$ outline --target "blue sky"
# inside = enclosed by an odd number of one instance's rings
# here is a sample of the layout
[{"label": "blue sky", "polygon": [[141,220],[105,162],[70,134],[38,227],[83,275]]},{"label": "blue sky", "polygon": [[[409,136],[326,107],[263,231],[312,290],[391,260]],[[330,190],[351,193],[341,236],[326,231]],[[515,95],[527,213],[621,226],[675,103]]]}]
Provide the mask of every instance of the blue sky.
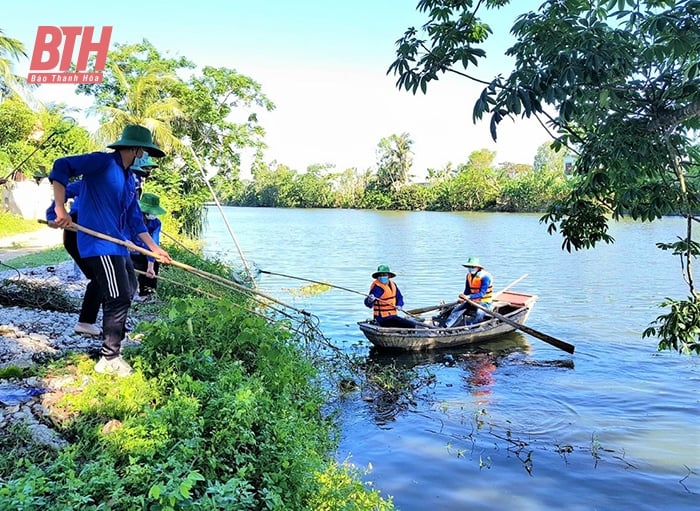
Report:
[{"label": "blue sky", "polygon": [[[490,140],[487,123],[472,124],[470,111],[481,88],[460,77],[445,77],[430,87],[426,96],[397,90],[394,77],[385,74],[394,57],[394,43],[409,26],[420,26],[426,18],[415,10],[417,0],[366,0],[336,1],[304,0],[230,1],[200,0],[179,5],[159,0],[113,2],[99,6],[92,0],[35,0],[20,7],[17,2],[4,6],[0,27],[7,36],[21,40],[31,56],[38,25],[74,25],[114,26],[111,43],[132,43],[146,38],[163,53],[187,57],[200,66],[208,65],[229,67],[256,80],[277,108],[258,117],[267,132],[267,161],[276,160],[300,171],[314,163],[333,163],[341,170],[348,167],[367,168],[376,162],[376,147],[382,137],[408,132],[414,141],[414,175],[423,176],[427,168],[440,168],[448,162],[464,163],[472,151],[487,148],[496,152],[496,160],[531,164],[538,146],[549,139],[546,134],[534,121],[503,122],[497,144]],[[510,65],[502,53],[512,42],[508,31],[515,16],[525,8],[537,8],[541,0],[514,0],[515,7],[486,16],[496,35],[487,48],[489,59],[471,73],[485,80],[509,71]],[[74,97],[72,85],[42,85],[37,94],[42,101],[63,101],[82,110],[89,106],[85,98]],[[15,72],[25,76],[29,66],[28,58],[15,66]],[[86,119],[82,123],[94,130],[94,120]]]}]

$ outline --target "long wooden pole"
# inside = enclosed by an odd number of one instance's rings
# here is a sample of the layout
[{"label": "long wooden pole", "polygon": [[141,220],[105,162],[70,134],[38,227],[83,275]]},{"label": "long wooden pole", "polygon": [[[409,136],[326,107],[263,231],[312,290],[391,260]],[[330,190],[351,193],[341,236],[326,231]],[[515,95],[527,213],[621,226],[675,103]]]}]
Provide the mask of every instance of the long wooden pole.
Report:
[{"label": "long wooden pole", "polygon": [[216,195],[216,194],[208,180],[203,166],[193,148],[190,145],[189,148],[200,170],[203,179],[211,194],[220,213],[226,227],[236,247],[249,279],[254,288],[256,288],[257,284],[250,268],[236,237],[226,217],[222,207]]},{"label": "long wooden pole", "polygon": [[[321,281],[279,273],[259,269],[257,270],[261,273],[272,275],[304,281],[325,286],[342,290],[359,295],[367,297],[369,294],[344,287]],[[413,318],[421,326],[428,327],[430,326],[423,323],[420,318]],[[400,309],[399,310],[412,317],[415,315],[410,312]],[[383,299],[376,299],[381,302],[387,302]]]},{"label": "long wooden pole", "polygon": [[[454,302],[421,308],[413,309],[406,312],[413,314],[420,314],[434,310],[439,309],[443,309],[452,307],[463,302],[457,301]],[[505,292],[526,278],[529,275],[526,273],[517,279],[501,290],[494,294],[494,299],[500,294]]]},{"label": "long wooden pole", "polygon": [[[230,280],[180,262],[173,260],[169,262],[162,261],[160,256],[149,250],[136,245],[130,241],[119,239],[82,226],[72,222],[67,228],[73,230],[80,231],[95,237],[106,240],[125,247],[132,251],[136,251],[140,253],[154,258],[163,264],[169,264],[219,284],[226,286],[248,293],[257,295],[306,316],[312,316],[309,312],[295,308],[259,291],[247,287]],[[56,226],[52,222],[48,222],[40,219],[38,222]]]},{"label": "long wooden pole", "polygon": [[517,329],[529,334],[568,353],[573,354],[576,346],[555,338],[549,335],[526,326],[483,306],[480,304],[468,299],[465,302],[486,313],[486,314],[498,319],[512,326]]}]

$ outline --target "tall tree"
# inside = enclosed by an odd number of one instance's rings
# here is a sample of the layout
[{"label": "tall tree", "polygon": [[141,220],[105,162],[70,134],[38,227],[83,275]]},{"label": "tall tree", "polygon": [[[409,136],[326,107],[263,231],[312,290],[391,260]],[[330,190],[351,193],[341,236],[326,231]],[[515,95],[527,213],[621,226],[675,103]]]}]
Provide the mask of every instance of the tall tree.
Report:
[{"label": "tall tree", "polygon": [[380,190],[396,192],[401,186],[408,182],[409,174],[413,160],[413,153],[411,149],[413,142],[408,133],[403,133],[400,135],[393,134],[388,137],[382,138],[377,148],[378,163],[377,176],[377,185]]},{"label": "tall tree", "polygon": [[[206,67],[196,74],[194,64],[184,57],[166,58],[149,42],[145,40],[140,43],[116,46],[109,56],[110,67],[105,70],[103,82],[89,87],[79,86],[79,92],[95,97],[95,110],[101,114],[104,123],[99,133],[104,140],[114,138],[127,123],[137,122],[150,128],[154,133],[154,138],[172,157],[168,157],[153,176],[173,199],[169,206],[189,234],[197,237],[202,227],[202,204],[212,197],[206,182],[216,174],[217,190],[237,190],[241,188],[240,183],[223,183],[227,180],[237,181],[239,177],[241,150],[253,150],[259,156],[264,146],[264,130],[257,122],[256,109],[272,110],[274,106],[262,92],[260,85],[250,78],[229,69]],[[188,80],[179,77],[188,74]]]},{"label": "tall tree", "polygon": [[27,57],[23,44],[19,40],[8,37],[4,35],[4,31],[0,28],[0,101],[2,101],[3,97],[9,95],[13,92],[19,93],[22,89],[21,80],[12,72],[13,66],[13,61],[17,61],[23,57]]},{"label": "tall tree", "polygon": [[[551,232],[561,231],[565,250],[591,248],[600,242],[614,242],[608,231],[609,220],[628,215],[637,220],[650,221],[669,213],[680,213],[687,219],[686,231],[673,242],[656,244],[662,249],[671,251],[680,258],[683,275],[689,289],[689,300],[669,300],[670,312],[657,318],[644,335],[659,335],[659,348],[700,353],[700,308],[691,265],[700,252],[700,246],[692,240],[693,213],[700,210],[699,152],[694,136],[700,125],[700,0],[545,0],[537,11],[522,12],[510,30],[517,42],[506,53],[516,61],[512,73],[491,79],[475,102],[474,120],[489,116],[492,136],[495,140],[499,123],[506,117],[535,117],[551,130],[555,148],[567,147],[577,154],[572,188],[566,197],[554,204],[543,219]],[[480,9],[504,7],[510,0],[420,0],[417,8],[429,16],[422,28],[425,38],[411,27],[398,42],[397,58],[388,70],[397,74],[399,87],[426,92],[428,83],[449,71],[473,79],[467,71],[486,55],[481,45],[492,31],[479,17]]]}]

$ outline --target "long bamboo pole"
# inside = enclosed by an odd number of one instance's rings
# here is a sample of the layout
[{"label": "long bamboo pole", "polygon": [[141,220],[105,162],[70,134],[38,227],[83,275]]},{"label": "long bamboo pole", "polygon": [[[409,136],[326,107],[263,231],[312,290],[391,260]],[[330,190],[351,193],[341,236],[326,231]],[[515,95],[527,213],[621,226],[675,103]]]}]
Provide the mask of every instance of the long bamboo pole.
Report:
[{"label": "long bamboo pole", "polygon": [[[344,287],[321,281],[279,273],[258,269],[260,273],[279,276],[292,279],[308,282],[342,290],[359,295],[367,297],[369,294]],[[419,326],[430,328],[430,326],[423,323],[421,318],[417,318],[411,312],[401,309],[397,309],[399,310],[412,318],[417,324]],[[388,303],[387,301],[380,299],[376,299],[381,302]]]},{"label": "long bamboo pole", "polygon": [[[167,262],[162,260],[160,256],[150,250],[137,246],[133,242],[116,238],[85,227],[72,222],[68,228],[73,230],[80,231],[95,237],[109,241],[127,248],[131,251],[135,251],[154,258],[163,264],[169,264],[219,284],[225,286],[241,291],[259,296],[306,316],[312,316],[309,312],[295,308],[273,297],[259,291],[247,287],[230,280],[183,263],[173,260]],[[39,222],[55,227],[56,224],[39,219]]]},{"label": "long bamboo pole", "polygon": [[189,144],[188,146],[200,170],[203,179],[210,192],[219,211],[226,227],[236,247],[249,279],[254,287],[257,287],[255,279],[236,237],[226,217],[219,201],[207,177],[203,167],[196,153],[192,147]]}]

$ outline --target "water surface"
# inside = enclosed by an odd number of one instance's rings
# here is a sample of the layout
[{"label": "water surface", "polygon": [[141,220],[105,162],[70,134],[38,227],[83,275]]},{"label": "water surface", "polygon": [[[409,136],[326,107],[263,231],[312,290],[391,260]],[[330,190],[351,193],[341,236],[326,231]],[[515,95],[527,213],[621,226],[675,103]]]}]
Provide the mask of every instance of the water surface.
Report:
[{"label": "water surface", "polygon": [[[264,270],[322,281],[364,293],[378,264],[389,264],[406,299],[406,309],[454,301],[464,285],[464,263],[469,256],[479,257],[494,277],[496,291],[525,274],[529,275],[515,289],[540,296],[527,325],[577,346],[573,356],[520,332],[484,346],[449,352],[386,356],[372,351],[355,323],[370,316],[359,294],[337,289],[313,296],[298,296],[288,290],[305,286],[304,282],[262,274],[260,289],[317,315],[323,332],[337,347],[360,346],[370,359],[434,377],[432,384],[418,389],[412,403],[388,406],[385,400],[368,401],[358,394],[347,396],[341,407],[342,440],[337,456],[368,470],[367,479],[403,511],[431,509],[529,510],[696,509],[700,506],[700,372],[698,358],[656,351],[657,339],[641,339],[641,333],[660,312],[657,306],[665,297],[683,298],[687,294],[676,259],[654,247],[656,242],[670,242],[685,231],[680,218],[668,218],[650,225],[622,221],[611,226],[616,243],[572,255],[561,250],[561,238],[547,234],[537,215],[517,214],[223,208],[248,264]],[[203,240],[208,253],[242,266],[240,257],[217,209],[210,208]]]}]

